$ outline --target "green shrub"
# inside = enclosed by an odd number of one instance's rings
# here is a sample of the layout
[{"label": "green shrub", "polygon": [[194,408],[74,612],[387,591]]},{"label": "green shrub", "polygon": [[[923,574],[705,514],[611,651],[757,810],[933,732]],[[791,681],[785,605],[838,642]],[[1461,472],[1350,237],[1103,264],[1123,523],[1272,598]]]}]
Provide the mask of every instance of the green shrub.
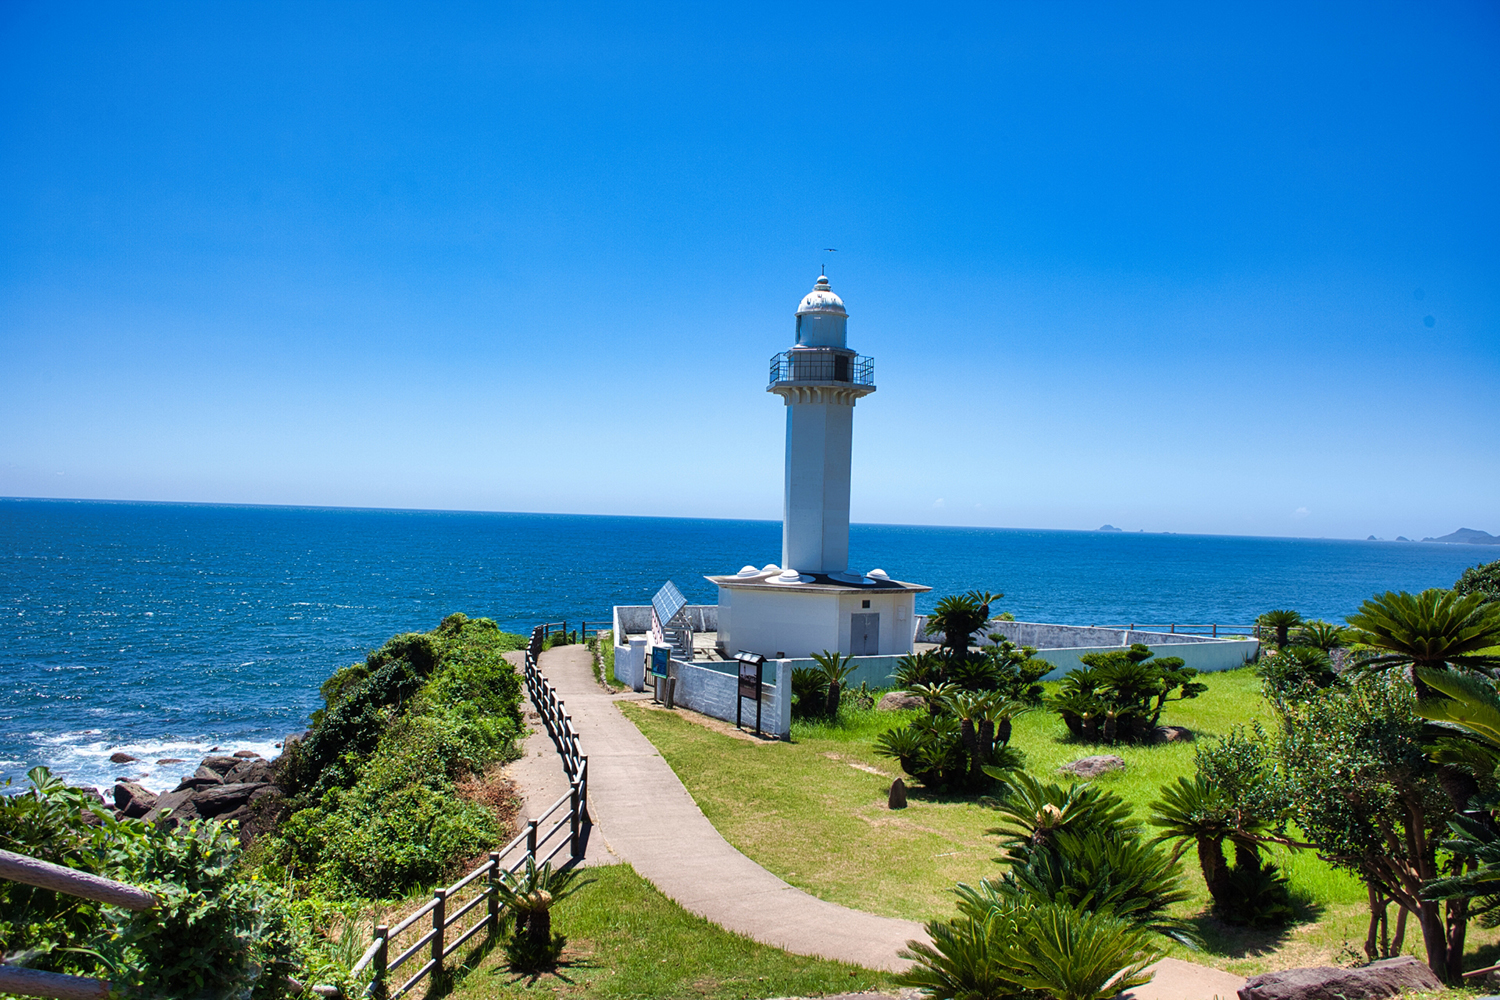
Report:
[{"label": "green shrub", "polygon": [[1475,593],[1484,594],[1489,601],[1500,601],[1500,559],[1489,563],[1467,568],[1456,582],[1453,589],[1460,595]]},{"label": "green shrub", "polygon": [[1331,658],[1326,651],[1315,646],[1296,645],[1287,647],[1260,659],[1255,672],[1263,679],[1265,692],[1271,699],[1304,700],[1320,690],[1334,685],[1339,680]]},{"label": "green shrub", "polygon": [[1163,708],[1169,701],[1194,698],[1208,689],[1206,685],[1194,680],[1198,672],[1176,657],[1156,659],[1149,647],[1138,643],[1125,650],[1081,655],[1080,660],[1085,666],[1070,673],[1064,679],[1057,695],[1047,703],[1061,716],[1074,738],[1107,743],[1147,741],[1155,731]]},{"label": "green shrub", "polygon": [[461,799],[456,785],[497,762],[515,758],[522,726],[520,677],[501,654],[524,646],[525,638],[500,632],[493,621],[454,614],[429,633],[397,636],[369,658],[363,671],[347,667],[324,685],[327,709],[309,737],[291,750],[292,798],[287,802],[288,818],[257,852],[269,876],[292,878],[305,891],[322,891],[360,898],[390,897],[439,880],[458,864],[494,846],[504,837],[492,809]]},{"label": "green shrub", "polygon": [[793,699],[792,713],[795,718],[817,718],[825,713],[828,688],[828,680],[822,669],[815,667],[794,667],[791,679]]},{"label": "green shrub", "polygon": [[41,767],[29,773],[34,787],[17,795],[0,797],[0,842],[6,849],[138,886],[156,895],[158,907],[138,913],[0,879],[0,938],[5,944],[7,962],[48,971],[101,977],[146,997],[265,998],[284,996],[285,976],[301,971],[305,938],[292,919],[286,900],[276,888],[235,872],[241,851],[234,833],[217,822],[196,822],[171,830],[133,820],[117,820],[85,792],[66,788]]}]

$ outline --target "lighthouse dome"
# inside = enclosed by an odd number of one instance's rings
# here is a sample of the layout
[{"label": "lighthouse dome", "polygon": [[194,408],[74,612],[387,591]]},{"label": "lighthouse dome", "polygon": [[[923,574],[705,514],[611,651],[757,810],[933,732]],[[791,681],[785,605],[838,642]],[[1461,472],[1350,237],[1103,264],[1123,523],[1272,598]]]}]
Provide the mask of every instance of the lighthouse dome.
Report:
[{"label": "lighthouse dome", "polygon": [[814,288],[801,300],[796,315],[801,316],[811,313],[832,314],[840,316],[847,316],[843,301],[838,295],[832,292],[827,277],[821,274]]}]

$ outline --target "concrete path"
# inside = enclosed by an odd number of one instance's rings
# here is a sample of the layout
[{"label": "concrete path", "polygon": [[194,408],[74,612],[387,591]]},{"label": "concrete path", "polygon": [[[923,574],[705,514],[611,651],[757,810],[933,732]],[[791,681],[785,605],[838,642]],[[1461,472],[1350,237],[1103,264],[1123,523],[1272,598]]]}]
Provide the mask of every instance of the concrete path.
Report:
[{"label": "concrete path", "polygon": [[[539,664],[567,707],[590,761],[589,806],[593,824],[587,850],[588,863],[630,862],[636,871],[684,908],[727,929],[790,952],[851,962],[868,968],[899,971],[911,965],[896,954],[912,939],[927,940],[923,927],[915,922],[877,916],[823,901],[780,880],[730,845],[706,818],[665,760],[613,703],[630,695],[609,695],[593,678],[591,653],[582,646],[566,646],[543,652]],[[1245,978],[1169,957],[1156,963],[1154,981],[1125,995],[1121,1000],[1234,1000]],[[528,758],[543,749],[556,753],[545,734],[528,740]],[[558,796],[567,786],[557,762]],[[539,758],[526,773],[544,774]],[[538,805],[543,808],[557,797],[552,795]]]},{"label": "concrete path", "polygon": [[589,809],[595,825],[591,835],[682,907],[727,929],[790,952],[845,961],[873,969],[898,970],[910,965],[896,956],[909,939],[926,939],[921,924],[860,912],[823,901],[782,881],[732,847],[706,818],[668,764],[645,737],[618,710],[593,677],[591,653],[582,646],[567,646],[544,651],[538,664],[566,705],[589,759]]}]

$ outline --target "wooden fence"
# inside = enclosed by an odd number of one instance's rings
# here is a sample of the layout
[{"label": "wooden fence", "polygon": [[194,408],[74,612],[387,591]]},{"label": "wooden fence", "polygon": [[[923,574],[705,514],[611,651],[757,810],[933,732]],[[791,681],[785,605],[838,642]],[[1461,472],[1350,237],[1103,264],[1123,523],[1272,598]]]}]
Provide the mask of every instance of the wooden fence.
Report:
[{"label": "wooden fence", "polygon": [[[499,929],[501,914],[498,890],[501,880],[523,869],[529,860],[538,866],[554,859],[565,848],[570,849],[569,862],[582,859],[584,826],[587,820],[587,757],[582,754],[578,734],[554,688],[536,667],[547,627],[536,626],[526,650],[524,676],[527,691],[561,757],[570,790],[532,820],[516,838],[454,884],[435,891],[432,899],[393,926],[377,925],[373,940],[351,971],[357,977],[371,971],[370,995],[383,1000],[397,1000],[429,977],[440,983],[448,956],[482,932],[493,933]],[[419,958],[422,963],[396,987],[398,969]],[[468,928],[451,929],[482,906],[482,910]]]},{"label": "wooden fence", "polygon": [[[433,898],[393,926],[377,925],[373,940],[353,968],[352,975],[372,974],[368,994],[381,1000],[401,998],[426,979],[441,983],[447,958],[481,932],[495,933],[501,924],[500,882],[524,868],[529,860],[539,867],[567,848],[570,863],[582,859],[587,811],[588,761],[564,704],[536,665],[546,631],[540,626],[534,629],[525,656],[524,679],[529,695],[560,754],[570,790],[529,822],[517,837],[451,886],[435,890]],[[149,911],[157,901],[144,890],[97,876],[0,850],[0,877],[132,909]],[[0,964],[0,993],[64,1000],[102,1000],[109,994],[109,984],[99,979],[56,974]],[[420,966],[392,990],[391,984],[399,969],[424,956]],[[452,929],[479,910],[469,927]],[[318,994],[334,992],[331,987],[313,987]]]}]

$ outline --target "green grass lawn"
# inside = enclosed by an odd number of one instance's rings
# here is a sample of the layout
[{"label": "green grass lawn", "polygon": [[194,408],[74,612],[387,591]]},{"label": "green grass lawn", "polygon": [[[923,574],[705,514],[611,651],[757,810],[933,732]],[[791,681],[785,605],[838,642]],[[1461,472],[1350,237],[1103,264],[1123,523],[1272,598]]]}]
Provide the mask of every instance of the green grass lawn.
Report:
[{"label": "green grass lawn", "polygon": [[[993,811],[984,802],[931,794],[919,787],[912,789],[907,810],[893,811],[886,807],[887,786],[901,773],[898,764],[873,754],[873,737],[915,714],[848,710],[836,725],[796,722],[790,742],[760,741],[737,735],[721,723],[634,702],[619,705],[661,752],[705,813],[730,843],[786,881],[827,900],[874,913],[919,920],[952,915],[952,886],[999,873]],[[1207,947],[1195,953],[1176,945],[1169,953],[1246,975],[1295,966],[1348,960],[1362,951],[1367,919],[1365,888],[1355,877],[1332,869],[1309,851],[1277,850],[1274,860],[1283,867],[1301,904],[1301,922],[1283,930],[1259,933],[1231,927],[1203,914],[1209,899],[1192,850],[1185,855],[1183,869],[1192,897],[1179,910],[1195,920]],[[1126,769],[1100,777],[1097,783],[1122,795],[1143,817],[1164,783],[1194,772],[1193,746],[1185,743],[1132,747],[1106,747],[1072,742],[1060,717],[1040,709],[1017,720],[1011,743],[1027,753],[1027,770],[1040,776],[1057,776],[1057,766],[1096,753],[1116,753],[1127,761]],[[1246,669],[1201,676],[1210,689],[1199,698],[1170,704],[1161,722],[1190,728],[1202,740],[1258,719],[1270,730],[1276,724],[1252,670]],[[1471,947],[1489,955],[1500,935],[1472,924]],[[1406,951],[1420,956],[1420,935],[1413,920],[1408,929]]]},{"label": "green grass lawn", "polygon": [[554,929],[569,939],[557,972],[533,976],[514,973],[507,968],[503,947],[477,948],[468,966],[457,973],[450,997],[456,1000],[497,1000],[527,997],[686,998],[722,1000],[852,992],[890,984],[888,976],[843,963],[793,955],[731,933],[689,913],[657,891],[627,864],[588,869],[583,877],[594,881],[554,908]]}]

